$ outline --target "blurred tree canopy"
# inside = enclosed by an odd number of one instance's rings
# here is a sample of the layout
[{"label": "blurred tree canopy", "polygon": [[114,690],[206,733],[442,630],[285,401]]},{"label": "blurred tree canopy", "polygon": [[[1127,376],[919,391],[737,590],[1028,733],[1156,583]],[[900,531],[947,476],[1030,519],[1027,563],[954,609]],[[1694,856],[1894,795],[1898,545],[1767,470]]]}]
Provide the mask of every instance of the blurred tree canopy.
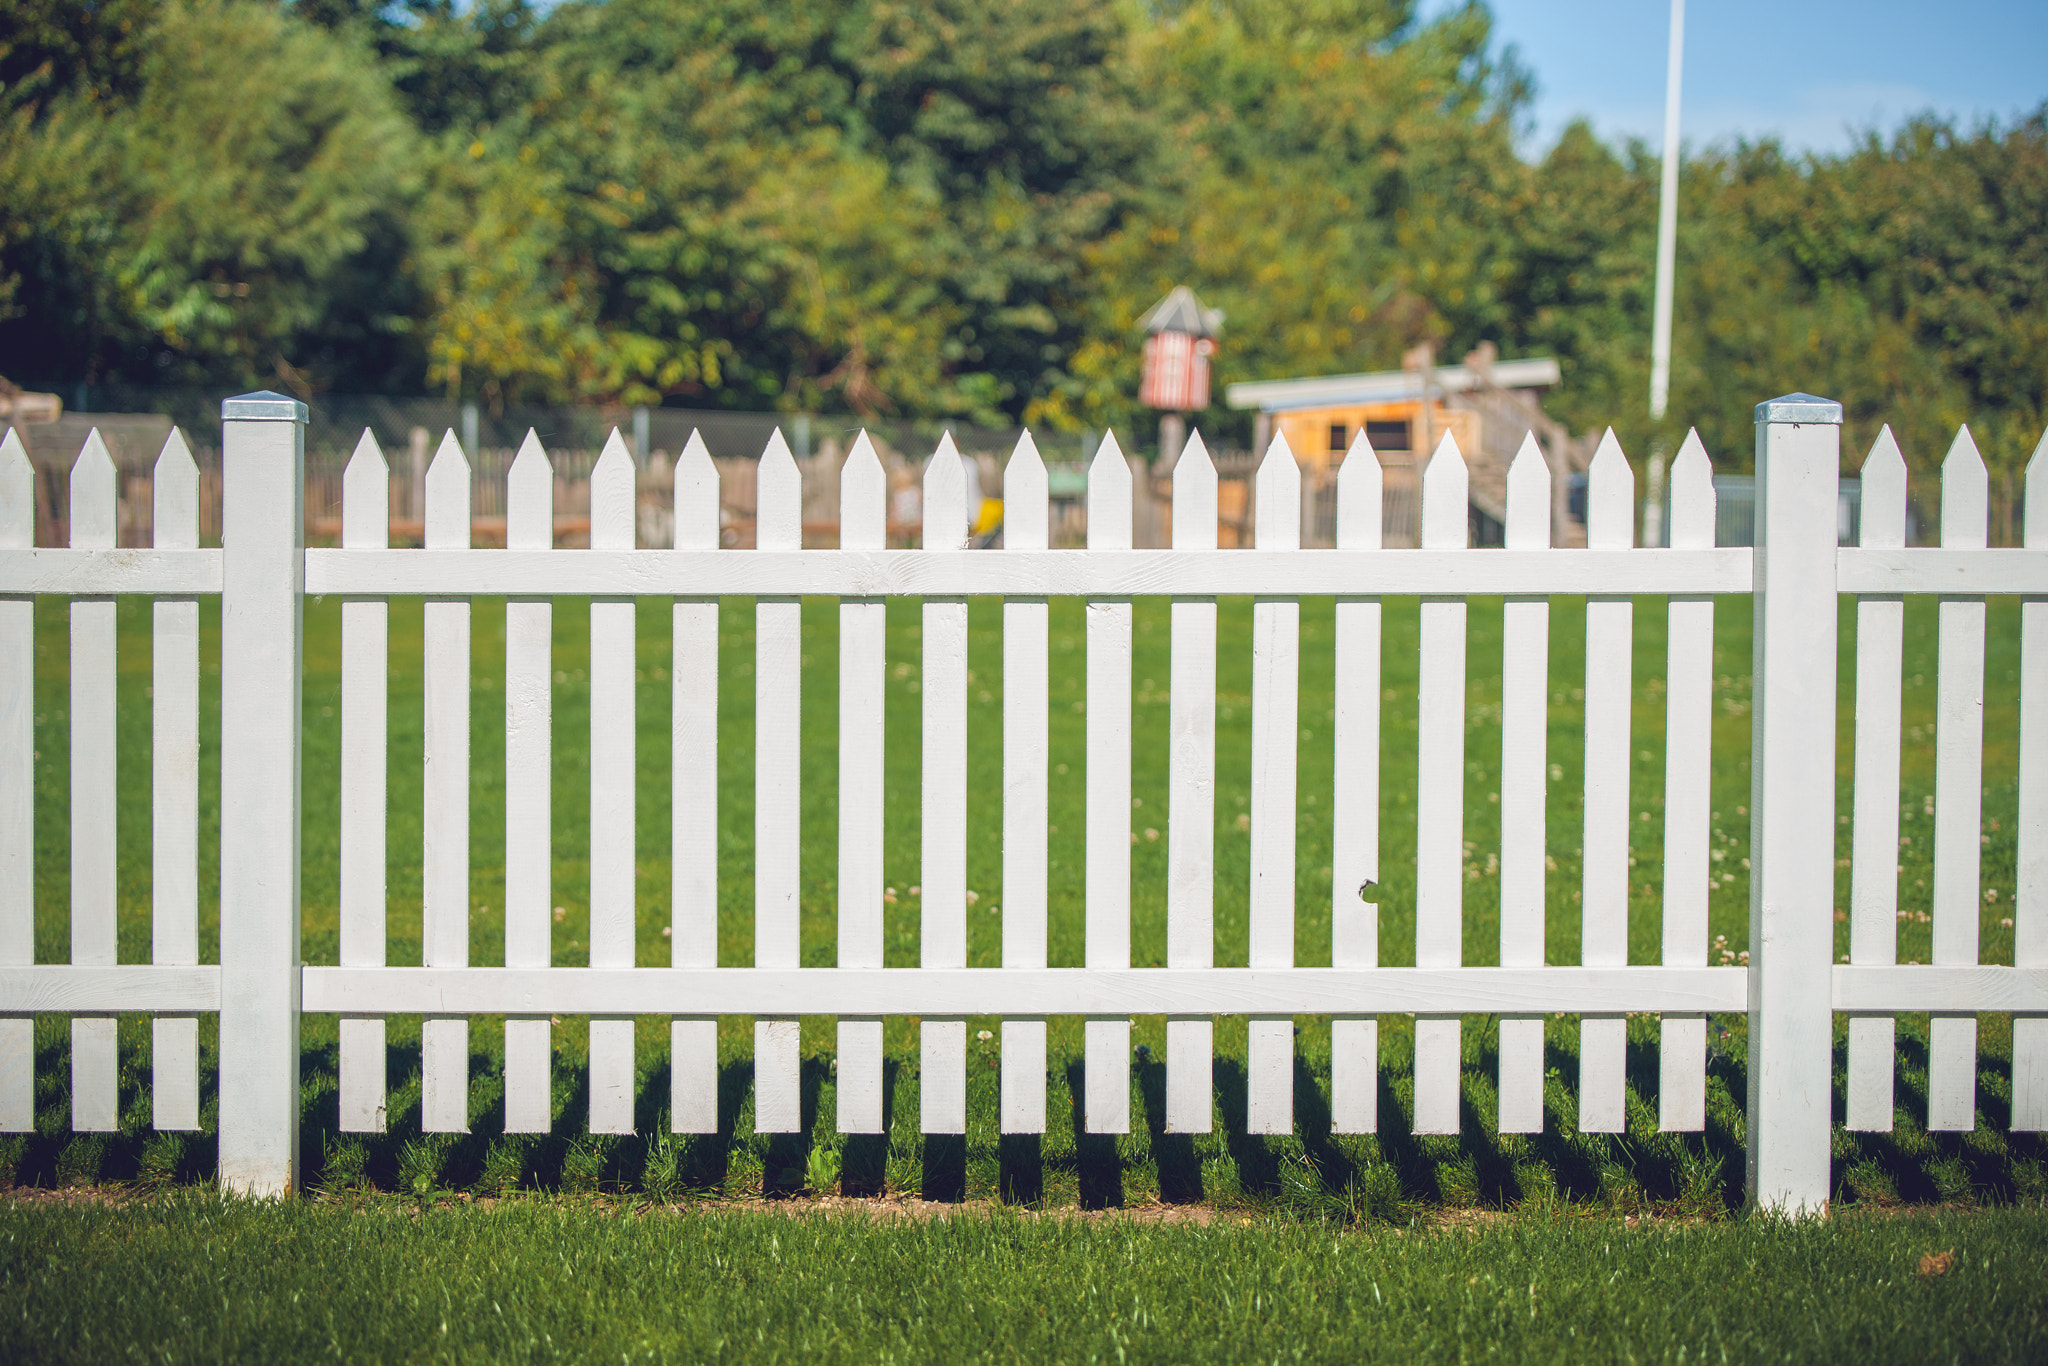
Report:
[{"label": "blurred tree canopy", "polygon": [[1658,163],[1643,145],[1609,146],[1575,126],[1533,164],[1516,153],[1533,87],[1477,3],[1423,22],[1411,0],[1159,0],[1086,7],[1036,0],[991,6],[943,0],[570,0],[541,13],[520,0],[16,0],[0,41],[0,372],[15,378],[448,393],[487,401],[676,402],[1095,427],[1146,422],[1136,403],[1140,311],[1179,282],[1228,315],[1217,381],[1387,368],[1424,339],[1452,358],[1490,338],[1508,355],[1555,354],[1566,375],[1549,408],[1580,430],[1613,423],[1632,450],[1696,424],[1721,463],[1747,464],[1751,404],[1796,387],[1843,398],[1858,452],[1890,420],[1918,467],[1937,462],[1956,423],[1970,421],[2008,499],[2048,408],[2048,106],[2010,124],[1964,129],[1923,117],[1833,156],[1791,157],[1770,141],[1695,152],[1684,166],[1672,418],[1655,432],[1645,416]]}]

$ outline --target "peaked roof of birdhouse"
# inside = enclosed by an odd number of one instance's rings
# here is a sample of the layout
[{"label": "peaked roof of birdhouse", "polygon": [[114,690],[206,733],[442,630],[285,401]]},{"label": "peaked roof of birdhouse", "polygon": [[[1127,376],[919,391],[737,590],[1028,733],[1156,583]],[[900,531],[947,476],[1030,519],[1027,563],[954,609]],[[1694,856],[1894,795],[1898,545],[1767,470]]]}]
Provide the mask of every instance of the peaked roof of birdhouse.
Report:
[{"label": "peaked roof of birdhouse", "polygon": [[1139,329],[1155,334],[1169,331],[1210,338],[1219,336],[1224,316],[1222,310],[1206,308],[1189,287],[1182,285],[1176,287],[1142,316],[1138,323]]}]

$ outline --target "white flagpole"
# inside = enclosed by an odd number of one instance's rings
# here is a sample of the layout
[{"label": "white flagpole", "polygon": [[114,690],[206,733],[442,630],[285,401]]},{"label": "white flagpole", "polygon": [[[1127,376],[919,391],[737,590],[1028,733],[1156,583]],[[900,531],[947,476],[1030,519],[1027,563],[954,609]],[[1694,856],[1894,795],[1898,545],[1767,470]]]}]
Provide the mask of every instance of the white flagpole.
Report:
[{"label": "white flagpole", "polygon": [[1658,235],[1650,413],[1653,421],[1663,419],[1669,391],[1678,180],[1680,149],[1680,113],[1684,11],[1684,0],[1671,0],[1665,126]]}]

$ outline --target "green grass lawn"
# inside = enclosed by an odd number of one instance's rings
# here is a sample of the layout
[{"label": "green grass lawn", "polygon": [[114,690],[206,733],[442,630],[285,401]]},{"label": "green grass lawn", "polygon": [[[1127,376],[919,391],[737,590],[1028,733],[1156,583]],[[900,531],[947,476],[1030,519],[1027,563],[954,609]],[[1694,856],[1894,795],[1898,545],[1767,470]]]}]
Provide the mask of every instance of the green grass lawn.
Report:
[{"label": "green grass lawn", "polygon": [[1618,1217],[1523,1213],[1457,1230],[1344,1232],[1325,1225],[1257,1215],[1207,1227],[994,1212],[924,1222],[810,1215],[644,1212],[559,1199],[415,1211],[388,1197],[358,1208],[309,1203],[254,1205],[190,1191],[129,1205],[0,1203],[0,1354],[12,1360],[363,1360],[821,1362],[1707,1361],[2026,1362],[2048,1353],[2048,1222],[2017,1210],[1845,1216],[1800,1225],[1762,1218],[1625,1225]]},{"label": "green grass lawn", "polygon": [[[1577,1021],[1551,1021],[1548,1132],[1524,1137],[1494,1132],[1495,1021],[1466,1021],[1463,1134],[1410,1134],[1412,1022],[1383,1020],[1381,1134],[1352,1139],[1328,1133],[1328,1022],[1300,1018],[1295,1138],[1265,1139],[1243,1133],[1243,1020],[1218,1022],[1215,1133],[1193,1138],[1163,1135],[1163,1020],[1141,1017],[1134,1028],[1132,1134],[1115,1137],[1079,1133],[1080,1021],[1052,1023],[1048,1128],[1041,1140],[998,1136],[995,1043],[974,1044],[965,1140],[919,1136],[914,1022],[889,1023],[888,1135],[848,1141],[835,1132],[831,1020],[804,1023],[805,1132],[769,1138],[752,1133],[750,1031],[735,1017],[721,1027],[721,1132],[669,1138],[664,1022],[641,1021],[639,1137],[585,1136],[584,1023],[566,1017],[557,1033],[556,1125],[550,1136],[503,1135],[500,1022],[474,1023],[470,1135],[419,1133],[418,1020],[392,1021],[390,1134],[370,1139],[336,1132],[335,1021],[307,1016],[303,1049],[305,1180],[319,1190],[643,1189],[662,1196],[833,1188],[1097,1207],[1160,1200],[1404,1219],[1419,1207],[1588,1201],[1720,1211],[1740,1197],[1745,1038],[1740,1016],[1712,1023],[1706,1133],[1666,1136],[1655,1131],[1656,1021],[1631,1021],[1629,1133],[1584,1136],[1575,1127]],[[1992,1201],[2048,1195],[2048,1151],[2037,1137],[2005,1134],[2011,1024],[1992,1015],[1980,1030],[1979,1130],[1967,1136],[1924,1132],[1925,1018],[1901,1021],[1899,1128],[1885,1136],[1837,1134],[1835,1175],[1841,1199]],[[148,1126],[148,1021],[124,1017],[121,1133],[70,1135],[66,1021],[38,1019],[38,1133],[0,1140],[0,1168],[18,1183],[204,1180],[214,1166],[210,1135],[157,1134]],[[311,963],[337,962],[338,602],[307,604],[303,955]],[[556,605],[554,962],[587,962],[587,606],[570,599]],[[1389,603],[1383,693],[1381,951],[1387,965],[1412,963],[1417,610],[1413,600]],[[1714,807],[1720,886],[1712,895],[1712,930],[1732,957],[1747,947],[1749,600],[1729,598],[1717,612]],[[1137,606],[1132,944],[1136,965],[1163,965],[1168,646],[1167,604]],[[1332,610],[1328,599],[1303,603],[1297,956],[1304,966],[1330,962]],[[1000,953],[1001,606],[977,600],[970,611],[969,963],[994,967]],[[805,605],[803,874],[804,962],[833,962],[837,660],[834,604]],[[735,600],[722,613],[720,962],[752,961],[752,606]],[[1054,602],[1051,963],[1082,963],[1084,743],[1082,607]],[[1229,599],[1222,606],[1218,728],[1216,963],[1245,963],[1251,604]],[[918,609],[890,605],[886,871],[888,964],[916,964],[919,798]],[[1468,689],[1466,962],[1496,963],[1500,606],[1472,606]],[[503,604],[484,600],[473,612],[472,963],[502,963]],[[1551,614],[1549,961],[1577,961],[1583,610],[1562,600]],[[54,598],[37,604],[37,961],[68,956],[66,616]],[[390,962],[419,962],[421,747],[420,606],[392,605]],[[1991,606],[1986,718],[1984,960],[2011,963],[2019,614],[2010,601]],[[639,962],[667,964],[669,639],[665,600],[640,604]],[[149,606],[121,604],[121,960],[149,957]],[[1635,709],[1633,961],[1657,960],[1661,874],[1664,602],[1637,604]],[[1934,608],[1909,605],[1901,909],[1925,914],[1930,894]],[[203,720],[202,957],[216,953],[218,693],[209,682]],[[1849,809],[1854,616],[1843,612],[1840,811]],[[1930,958],[1927,923],[1901,923],[1901,961]],[[217,609],[207,606],[205,669],[217,670]]]}]

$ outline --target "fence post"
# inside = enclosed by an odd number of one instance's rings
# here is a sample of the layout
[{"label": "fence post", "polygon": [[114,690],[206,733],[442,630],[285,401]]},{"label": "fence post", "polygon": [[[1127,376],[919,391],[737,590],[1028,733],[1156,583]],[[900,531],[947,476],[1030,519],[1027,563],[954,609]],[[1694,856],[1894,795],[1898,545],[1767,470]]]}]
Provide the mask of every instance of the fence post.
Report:
[{"label": "fence post", "polygon": [[1789,1214],[1824,1213],[1829,1201],[1832,1109],[1832,952],[1834,887],[1837,633],[1836,562],[1841,404],[1797,392],[1757,405],[1754,565],[1753,706],[1747,1155],[1747,1194],[1752,1205]]},{"label": "fence post", "polygon": [[303,463],[307,405],[266,391],[223,401],[224,560],[221,649],[222,684],[219,1083],[219,1180],[231,1192],[259,1196],[290,1195],[298,1185],[300,954],[299,895],[303,543]]}]

